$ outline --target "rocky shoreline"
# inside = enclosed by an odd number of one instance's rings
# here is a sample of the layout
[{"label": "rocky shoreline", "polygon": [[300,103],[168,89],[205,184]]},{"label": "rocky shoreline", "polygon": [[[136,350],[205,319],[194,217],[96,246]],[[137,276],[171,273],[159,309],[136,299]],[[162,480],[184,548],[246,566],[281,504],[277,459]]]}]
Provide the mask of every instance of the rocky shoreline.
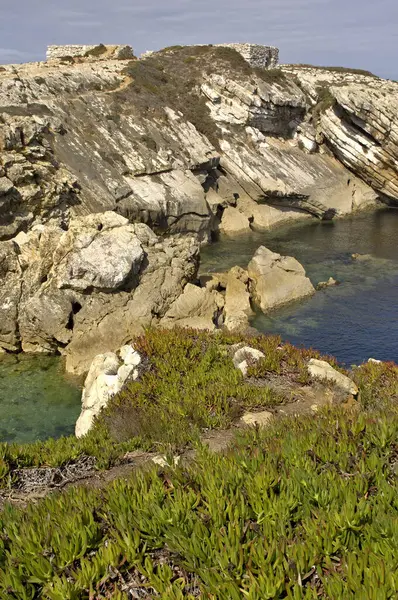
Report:
[{"label": "rocky shoreline", "polygon": [[86,374],[96,356],[118,351],[148,327],[189,327],[198,329],[240,331],[248,328],[253,303],[264,312],[316,292],[299,261],[259,248],[246,269],[234,268],[227,273],[197,280],[201,245],[219,232],[233,236],[249,230],[265,231],[276,225],[305,218],[330,219],[386,204],[398,204],[398,131],[396,123],[398,84],[364,73],[284,65],[277,67],[277,50],[251,46],[203,46],[170,48],[136,59],[128,46],[50,48],[48,62],[0,67],[0,272],[3,283],[0,293],[0,351],[63,354],[68,372]]}]

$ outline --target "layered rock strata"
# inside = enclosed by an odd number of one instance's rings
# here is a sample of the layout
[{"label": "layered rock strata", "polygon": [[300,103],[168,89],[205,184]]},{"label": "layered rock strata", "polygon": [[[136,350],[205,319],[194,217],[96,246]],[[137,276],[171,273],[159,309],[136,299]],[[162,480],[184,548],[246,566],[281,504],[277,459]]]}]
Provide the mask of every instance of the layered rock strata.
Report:
[{"label": "layered rock strata", "polygon": [[[341,77],[338,82],[325,79],[324,72],[281,69],[277,77],[265,69],[255,70],[233,58],[236,54],[232,48],[201,47],[164,50],[140,61],[117,57],[104,46],[105,52],[80,47],[69,52],[92,56],[69,62],[56,57],[61,50],[52,50],[50,62],[24,65],[5,65],[0,71],[0,239],[7,239],[49,219],[115,210],[133,221],[141,221],[169,232],[198,232],[204,240],[219,225],[224,209],[233,207],[244,217],[247,228],[266,229],[284,220],[303,217],[303,210],[318,217],[345,214],[375,202],[379,193],[385,201],[393,202],[397,199],[395,109],[397,84],[369,77]],[[171,92],[162,99],[162,85],[173,90],[186,79],[175,74],[187,68],[187,78],[194,67],[194,77],[188,90],[190,106],[185,114]],[[318,108],[324,87],[329,86],[336,105],[319,113]]]}]

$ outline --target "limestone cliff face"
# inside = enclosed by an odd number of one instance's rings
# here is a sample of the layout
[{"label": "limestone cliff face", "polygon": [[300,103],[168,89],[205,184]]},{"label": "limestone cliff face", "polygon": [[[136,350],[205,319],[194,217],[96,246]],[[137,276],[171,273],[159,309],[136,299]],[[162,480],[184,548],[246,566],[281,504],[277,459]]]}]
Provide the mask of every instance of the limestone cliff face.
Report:
[{"label": "limestone cliff face", "polygon": [[[375,201],[378,196],[389,202],[398,201],[397,170],[396,84],[370,77],[295,68],[268,71],[252,68],[230,48],[196,47],[166,50],[139,61],[108,59],[103,53],[100,60],[55,60],[45,63],[1,67],[0,78],[0,239],[6,240],[36,224],[58,217],[67,224],[69,217],[114,209],[133,221],[142,221],[171,233],[195,231],[206,237],[211,229],[216,229],[227,205],[238,211],[250,227],[265,229],[279,221],[299,217],[298,208],[322,217],[329,210],[344,214]],[[326,84],[335,102],[318,114],[316,107]]]},{"label": "limestone cliff face", "polygon": [[[230,234],[251,229],[265,230],[282,221],[346,214],[377,202],[398,203],[398,161],[397,84],[368,75],[302,67],[262,68],[250,65],[236,50],[226,47],[170,48],[136,61],[124,47],[74,47],[75,56],[65,58],[53,49],[48,63],[0,67],[0,271],[3,285],[0,294],[0,347],[10,351],[61,352],[66,354],[69,371],[86,371],[94,355],[119,348],[145,326],[185,324],[195,319],[196,327],[218,327],[225,300],[214,290],[205,291],[193,285],[198,270],[199,242],[218,229]],[[225,310],[227,324],[246,322],[246,311],[235,313],[227,294]],[[248,298],[247,282],[239,277],[229,285],[238,290],[242,299]]]}]

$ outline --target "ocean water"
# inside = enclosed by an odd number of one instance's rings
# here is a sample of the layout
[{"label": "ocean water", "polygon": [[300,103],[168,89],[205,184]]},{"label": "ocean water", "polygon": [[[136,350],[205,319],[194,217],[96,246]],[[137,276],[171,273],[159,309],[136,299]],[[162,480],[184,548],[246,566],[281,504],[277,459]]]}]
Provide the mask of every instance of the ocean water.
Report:
[{"label": "ocean water", "polygon": [[[296,257],[303,265],[314,284],[326,280],[331,276],[340,281],[340,285],[317,292],[313,297],[289,305],[268,315],[257,313],[251,323],[261,331],[279,334],[296,345],[315,348],[324,353],[335,355],[339,361],[348,365],[359,364],[370,357],[398,361],[398,210],[387,209],[372,213],[365,213],[355,217],[336,220],[332,222],[309,221],[265,233],[250,233],[232,239],[225,237],[201,250],[201,272],[224,271],[235,265],[246,267],[257,248],[264,245],[279,253]],[[27,442],[72,434],[81,406],[81,388],[78,381],[65,376],[60,357],[22,355],[0,355],[0,442]],[[351,253],[369,254],[369,260],[353,261]]]},{"label": "ocean water", "polygon": [[61,358],[57,357],[41,355],[37,356],[0,354],[0,442],[30,442],[38,440],[44,440],[51,437],[56,438],[74,433],[74,426],[81,409],[81,390],[77,381],[67,377],[63,371]]},{"label": "ocean water", "polygon": [[[257,248],[262,244],[280,254],[294,256],[302,263],[314,285],[333,276],[341,285],[320,290],[312,297],[288,305],[267,315],[257,312],[251,324],[261,331],[280,334],[282,338],[299,346],[312,347],[324,353],[333,355],[342,363],[348,366],[361,363],[370,357],[398,362],[398,210],[386,209],[375,212],[363,213],[351,218],[338,219],[330,222],[310,221],[264,233],[251,232],[234,238],[222,237],[216,242],[204,248],[201,254],[201,272],[224,271],[235,265],[246,267]],[[352,260],[352,253],[371,255],[367,260]]]}]

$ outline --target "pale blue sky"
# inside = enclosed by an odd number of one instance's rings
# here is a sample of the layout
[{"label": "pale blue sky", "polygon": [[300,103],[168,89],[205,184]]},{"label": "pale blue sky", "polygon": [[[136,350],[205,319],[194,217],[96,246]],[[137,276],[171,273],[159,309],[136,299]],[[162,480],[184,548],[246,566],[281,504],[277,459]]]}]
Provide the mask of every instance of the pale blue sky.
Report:
[{"label": "pale blue sky", "polygon": [[0,0],[0,63],[43,60],[47,44],[86,43],[130,43],[137,53],[170,45],[246,41],[275,45],[281,49],[281,61],[318,64],[341,65],[368,69],[384,77],[398,79],[398,0],[168,0],[7,0]]}]

